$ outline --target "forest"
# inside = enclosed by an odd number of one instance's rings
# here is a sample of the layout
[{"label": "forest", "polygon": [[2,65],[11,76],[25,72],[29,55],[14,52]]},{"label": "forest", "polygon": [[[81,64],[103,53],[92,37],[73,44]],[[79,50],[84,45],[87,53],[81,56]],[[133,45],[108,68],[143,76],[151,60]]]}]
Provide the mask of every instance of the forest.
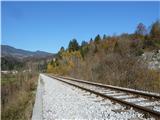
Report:
[{"label": "forest", "polygon": [[72,77],[100,83],[130,88],[155,92],[160,92],[160,67],[155,68],[155,66],[149,67],[149,62],[147,59],[143,59],[146,57],[145,54],[155,54],[157,62],[160,62],[160,20],[156,20],[152,25],[147,28],[143,23],[139,23],[135,28],[135,32],[131,34],[127,33],[122,33],[124,34],[118,35],[108,36],[104,34],[103,36],[97,35],[96,37],[86,41],[82,41],[81,46],[74,37],[69,43],[68,48],[61,47],[56,57],[48,63],[47,68],[47,72],[50,73],[64,76],[68,76]]}]

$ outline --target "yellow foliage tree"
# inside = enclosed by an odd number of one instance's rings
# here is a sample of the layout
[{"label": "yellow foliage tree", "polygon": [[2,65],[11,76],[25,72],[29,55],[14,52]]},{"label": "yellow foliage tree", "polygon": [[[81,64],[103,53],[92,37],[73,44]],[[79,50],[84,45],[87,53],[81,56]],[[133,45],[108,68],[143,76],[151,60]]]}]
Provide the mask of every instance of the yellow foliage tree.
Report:
[{"label": "yellow foliage tree", "polygon": [[48,73],[52,73],[54,70],[53,66],[49,63],[47,66],[47,71]]}]

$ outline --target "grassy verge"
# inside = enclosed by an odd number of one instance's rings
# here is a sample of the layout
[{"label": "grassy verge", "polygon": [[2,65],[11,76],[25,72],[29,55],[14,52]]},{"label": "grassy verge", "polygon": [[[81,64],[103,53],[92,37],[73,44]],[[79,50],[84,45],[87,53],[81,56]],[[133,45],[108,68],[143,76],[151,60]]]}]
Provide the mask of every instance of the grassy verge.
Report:
[{"label": "grassy verge", "polygon": [[2,86],[2,107],[1,112],[2,120],[27,120],[31,119],[32,111],[34,103],[35,96],[35,92],[38,78],[38,74],[33,74],[29,73],[25,74],[18,74],[13,77],[14,82],[9,82],[12,81],[9,74],[8,78],[9,81],[6,81],[7,77],[6,79],[7,76],[6,75],[4,80],[4,76],[2,76],[2,82],[3,80]]}]

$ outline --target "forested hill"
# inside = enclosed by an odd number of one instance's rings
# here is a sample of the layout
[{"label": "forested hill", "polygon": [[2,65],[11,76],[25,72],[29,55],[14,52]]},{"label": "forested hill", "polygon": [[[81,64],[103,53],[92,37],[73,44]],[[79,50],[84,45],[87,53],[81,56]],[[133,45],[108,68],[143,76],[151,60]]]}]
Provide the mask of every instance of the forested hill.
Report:
[{"label": "forested hill", "polygon": [[26,63],[30,62],[31,61],[36,63],[37,61],[37,63],[43,60],[44,61],[48,59],[54,58],[53,57],[55,54],[50,53],[42,51],[38,51],[32,52],[34,51],[29,51],[21,49],[18,49],[11,46],[5,45],[1,45],[1,69],[4,70],[10,70],[17,69],[25,67]]},{"label": "forested hill", "polygon": [[[109,84],[137,89],[141,89],[151,91],[159,91],[160,76],[159,78],[160,70],[150,69],[148,66],[149,63],[142,57],[146,57],[144,53],[153,53],[159,55],[160,49],[160,21],[156,21],[151,25],[151,29],[147,30],[146,26],[142,23],[139,23],[136,28],[134,33],[130,34],[126,33],[118,36],[110,36],[104,35],[103,36],[98,35],[94,38],[89,39],[91,40],[83,41],[80,46],[76,39],[71,40],[69,43],[68,48],[61,47],[60,52],[59,50],[58,55],[55,59],[48,63],[47,72],[51,73],[70,76],[77,78]],[[160,68],[160,56],[157,57],[156,65],[157,63]]]},{"label": "forested hill", "polygon": [[9,56],[16,57],[18,59],[23,59],[29,57],[34,57],[32,56],[41,57],[39,58],[50,56],[54,54],[42,51],[36,51],[34,52],[21,49],[18,49],[11,46],[5,45],[1,45],[2,57]]}]

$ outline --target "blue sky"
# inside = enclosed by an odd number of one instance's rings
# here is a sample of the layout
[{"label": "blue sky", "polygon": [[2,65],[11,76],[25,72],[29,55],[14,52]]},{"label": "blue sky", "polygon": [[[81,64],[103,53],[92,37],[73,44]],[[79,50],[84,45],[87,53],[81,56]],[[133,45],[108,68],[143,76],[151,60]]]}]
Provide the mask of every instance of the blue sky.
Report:
[{"label": "blue sky", "polygon": [[2,2],[2,12],[2,44],[6,44],[19,48],[33,51],[37,50],[41,50],[55,53],[59,50],[61,46],[67,47],[70,40],[76,38],[80,44],[84,40],[89,41],[90,37],[94,38],[98,34],[102,35],[105,34],[107,35],[120,34],[125,32],[132,33],[134,32],[137,25],[140,22],[144,23],[146,26],[150,26],[155,20],[157,20],[160,15],[160,2],[135,2],[137,1],[132,2],[128,1],[129,2],[95,2],[63,2],[34,2],[32,1],[24,2]]}]

